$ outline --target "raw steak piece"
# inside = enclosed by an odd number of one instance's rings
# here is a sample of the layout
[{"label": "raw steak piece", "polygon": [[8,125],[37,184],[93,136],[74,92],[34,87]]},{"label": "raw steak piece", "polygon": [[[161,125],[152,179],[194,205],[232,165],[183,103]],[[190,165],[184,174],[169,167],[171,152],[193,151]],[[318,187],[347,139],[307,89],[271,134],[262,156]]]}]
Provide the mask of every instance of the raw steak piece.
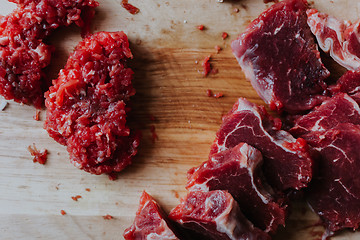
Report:
[{"label": "raw steak piece", "polygon": [[360,222],[360,177],[358,169],[360,169],[360,156],[359,152],[360,138],[360,126],[349,123],[341,123],[328,131],[316,132],[311,136],[307,135],[307,139],[311,145],[319,151],[322,157],[319,163],[319,174],[314,179],[307,193],[307,200],[315,212],[320,216],[328,231],[334,232],[344,228],[358,229]]},{"label": "raw steak piece", "polygon": [[69,26],[72,22],[82,27],[88,24],[94,13],[93,8],[97,7],[98,3],[93,0],[68,0],[64,1],[58,0],[52,0],[20,1],[12,1],[20,4],[12,13],[4,17],[0,18],[0,94],[7,99],[13,99],[18,102],[26,104],[32,104],[39,109],[43,104],[44,98],[43,94],[44,90],[47,86],[44,76],[43,69],[49,65],[53,47],[45,44],[42,40],[47,37],[57,28],[63,26]]},{"label": "raw steak piece", "polygon": [[322,132],[326,131],[335,127],[341,123],[352,123],[356,125],[360,125],[360,109],[357,103],[350,97],[347,94],[341,93],[324,102],[310,113],[299,118],[295,122],[295,126],[289,131],[296,136],[303,137],[307,135],[306,139],[315,137],[315,138],[319,137],[316,132]]},{"label": "raw steak piece", "polygon": [[46,94],[46,100],[47,114],[44,128],[48,131],[49,135],[61,144],[66,145],[72,162],[79,168],[91,173],[96,174],[119,172],[131,163],[132,158],[136,154],[139,143],[139,136],[132,133],[126,125],[126,116],[130,109],[127,105],[129,98],[136,93],[131,82],[133,73],[131,69],[127,67],[127,59],[132,57],[127,36],[122,32],[99,32],[88,37],[78,44],[75,50],[70,56],[64,69],[60,71],[58,79],[53,81],[53,85]]},{"label": "raw steak piece", "polygon": [[135,218],[134,222],[132,226],[126,229],[123,235],[126,240],[152,240],[175,240],[179,239],[175,234],[175,228],[171,224],[167,218],[167,217],[155,200],[148,194],[144,191],[141,197],[140,201],[140,205]]},{"label": "raw steak piece", "polygon": [[308,24],[310,27],[312,32],[316,37],[319,45],[322,50],[327,53],[330,53],[330,56],[338,63],[342,66],[350,70],[357,70],[360,66],[360,21],[353,24],[351,22],[339,20],[326,14],[318,12],[318,10],[314,9],[310,9],[307,11],[308,19]]},{"label": "raw steak piece", "polygon": [[311,32],[307,24],[307,19],[306,15],[307,3],[305,0],[285,0],[271,6],[249,25],[244,33],[240,35],[238,39],[232,42],[232,50],[247,78],[251,81],[252,85],[263,100],[270,105],[270,109],[279,111],[284,110],[291,113],[295,113],[311,109],[315,106],[321,103],[323,98],[322,93],[326,88],[326,84],[323,80],[330,75],[329,71],[325,68],[320,59],[320,55]]},{"label": "raw steak piece", "polygon": [[207,239],[216,240],[233,240],[254,239],[261,240],[270,238],[266,233],[256,228],[243,216],[237,203],[228,192],[220,190],[207,192],[197,191],[190,192],[175,209],[172,210],[169,216],[172,220],[179,222],[183,227],[188,228],[203,234]]},{"label": "raw steak piece", "polygon": [[335,85],[329,87],[330,92],[333,94],[342,93],[346,93],[352,97],[357,103],[360,103],[360,72],[359,70],[357,71],[349,71],[344,74],[337,82]]},{"label": "raw steak piece", "polygon": [[263,161],[261,153],[256,149],[245,143],[241,143],[232,148],[213,155],[209,160],[205,162],[199,167],[191,169],[188,173],[188,178],[187,189],[191,191],[198,190],[206,191],[213,190],[226,190],[232,195],[239,205],[246,217],[257,227],[267,232],[275,232],[279,225],[285,225],[285,207],[281,207],[281,203],[277,203],[272,194],[272,189],[263,182],[261,167]]},{"label": "raw steak piece", "polygon": [[210,157],[214,154],[234,147],[240,143],[244,142],[258,149],[262,154],[264,158],[263,170],[267,181],[271,186],[280,190],[295,189],[300,189],[307,186],[312,176],[312,168],[313,162],[310,156],[306,142],[302,138],[296,139],[286,131],[281,130],[281,121],[278,119],[274,119],[268,114],[263,106],[257,106],[243,98],[239,98],[229,113],[223,118],[223,122],[216,135],[216,138],[211,148]]}]

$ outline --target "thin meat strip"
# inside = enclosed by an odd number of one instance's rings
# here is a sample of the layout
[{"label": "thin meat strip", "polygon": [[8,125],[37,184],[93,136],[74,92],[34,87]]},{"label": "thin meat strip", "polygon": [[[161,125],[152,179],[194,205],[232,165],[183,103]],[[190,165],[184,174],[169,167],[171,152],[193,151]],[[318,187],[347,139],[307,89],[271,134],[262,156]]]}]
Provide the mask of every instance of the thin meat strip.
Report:
[{"label": "thin meat strip", "polygon": [[232,42],[232,50],[247,78],[262,99],[269,105],[272,110],[280,111],[284,110],[290,113],[298,113],[311,109],[322,102],[324,98],[322,95],[327,86],[324,81],[330,74],[321,61],[319,52],[315,43],[314,38],[307,23],[307,18],[306,14],[307,4],[306,0],[285,0],[273,5],[265,11],[247,27],[246,31],[239,36],[238,39]]},{"label": "thin meat strip", "polygon": [[312,178],[313,168],[313,162],[307,145],[304,139],[300,138],[296,139],[289,133],[281,129],[281,123],[280,119],[274,119],[268,114],[263,106],[257,106],[243,98],[239,98],[229,113],[223,117],[223,122],[216,135],[216,138],[211,148],[210,158],[216,153],[232,148],[242,142],[244,142],[258,149],[262,154],[264,159],[263,170],[266,180],[271,186],[277,190],[300,189],[306,187]]},{"label": "thin meat strip", "polygon": [[261,153],[256,149],[245,143],[241,143],[232,148],[213,155],[209,160],[205,162],[199,167],[191,169],[188,173],[188,178],[187,189],[191,191],[200,190],[204,191],[219,190],[227,190],[234,198],[238,203],[244,214],[255,226],[267,232],[274,233],[279,225],[285,225],[285,207],[281,206],[282,200],[278,203],[273,195],[272,189],[263,180],[261,166],[263,161]]},{"label": "thin meat strip", "polygon": [[174,227],[167,218],[167,217],[158,204],[149,194],[144,191],[141,196],[139,208],[136,215],[133,225],[125,230],[124,235],[125,240],[146,240],[144,239],[163,240],[177,240],[179,239],[175,234],[176,231]]},{"label": "thin meat strip", "polygon": [[131,163],[139,144],[139,135],[131,131],[126,124],[126,117],[130,109],[128,105],[131,96],[136,93],[131,83],[133,72],[127,65],[128,58],[132,58],[127,37],[123,32],[99,32],[88,37],[78,44],[75,50],[70,56],[64,69],[60,71],[59,78],[53,81],[53,85],[46,94],[46,101],[47,113],[44,127],[53,138],[61,144],[66,145],[72,162],[79,168],[91,173],[96,174],[119,172]]},{"label": "thin meat strip", "polygon": [[198,191],[193,191],[188,194],[177,207],[172,210],[169,216],[172,220],[176,221],[181,224],[184,228],[188,228],[204,235],[206,239],[215,240],[240,240],[249,239],[266,240],[270,239],[268,234],[253,226],[243,215],[237,203],[228,192],[220,190],[217,190],[208,192]]},{"label": "thin meat strip", "polygon": [[309,9],[307,12],[308,18],[307,22],[316,38],[320,47],[324,52],[329,53],[332,58],[338,63],[349,70],[357,70],[360,66],[360,20],[353,24],[349,21],[345,21],[337,19],[324,13],[322,13],[315,9]]},{"label": "thin meat strip", "polygon": [[28,104],[32,104],[39,109],[43,105],[44,99],[43,93],[47,86],[44,75],[43,69],[50,64],[53,47],[43,42],[54,30],[62,26],[68,26],[73,23],[82,27],[89,26],[89,23],[94,14],[94,8],[98,6],[98,2],[91,0],[68,0],[64,1],[56,0],[48,0],[20,1],[13,1],[19,4],[17,8],[13,12],[6,16],[0,18],[0,94],[9,100],[13,99],[17,102]]}]

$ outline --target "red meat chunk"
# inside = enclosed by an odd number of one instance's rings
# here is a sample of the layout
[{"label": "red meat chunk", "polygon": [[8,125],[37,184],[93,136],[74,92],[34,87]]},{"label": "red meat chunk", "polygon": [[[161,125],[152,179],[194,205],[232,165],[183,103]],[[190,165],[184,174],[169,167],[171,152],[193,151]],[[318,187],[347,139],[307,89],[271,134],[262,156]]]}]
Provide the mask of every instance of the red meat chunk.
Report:
[{"label": "red meat chunk", "polygon": [[318,44],[323,51],[330,54],[331,57],[338,63],[349,70],[357,70],[360,66],[360,20],[353,24],[348,21],[339,20],[333,17],[323,13],[318,12],[318,10],[314,9],[309,9],[307,12],[308,18],[307,22],[311,29],[312,33],[316,36]]},{"label": "red meat chunk", "polygon": [[349,71],[344,74],[337,82],[335,85],[329,87],[330,92],[335,95],[335,94],[340,93],[346,93],[352,97],[358,103],[360,103],[360,71],[358,70],[356,71]]},{"label": "red meat chunk", "polygon": [[132,226],[125,230],[124,235],[125,240],[153,239],[164,240],[175,240],[179,239],[174,232],[174,228],[167,219],[166,215],[164,213],[154,199],[148,194],[144,191],[141,197],[140,201],[140,205],[135,218],[134,222]]},{"label": "red meat chunk", "polygon": [[360,156],[358,147],[360,143],[360,109],[358,105],[352,98],[345,94],[340,94],[328,100],[308,114],[298,119],[295,126],[291,131],[298,136],[303,137],[313,148],[319,152],[320,156],[318,164],[318,172],[315,176],[307,192],[306,197],[312,208],[322,219],[329,233],[345,228],[350,228],[357,229],[360,223],[360,178],[358,171],[360,164]]},{"label": "red meat chunk", "polygon": [[197,191],[190,192],[175,209],[172,210],[169,216],[172,220],[179,222],[184,227],[199,232],[211,240],[231,240],[256,239],[260,240],[265,239],[270,239],[268,234],[255,227],[243,216],[237,203],[228,192],[220,190],[207,192]]},{"label": "red meat chunk", "polygon": [[216,138],[211,148],[210,157],[214,154],[234,147],[240,143],[244,142],[258,149],[262,154],[264,158],[263,171],[267,181],[271,186],[279,190],[296,189],[300,189],[307,186],[312,177],[313,166],[313,162],[306,143],[302,138],[296,139],[286,131],[280,130],[281,124],[280,119],[273,119],[262,106],[257,106],[241,97],[235,104],[230,112],[223,118],[223,122],[216,135]]},{"label": "red meat chunk", "polygon": [[350,97],[347,94],[341,93],[324,102],[319,106],[309,113],[299,118],[295,121],[295,125],[290,131],[293,135],[304,137],[307,139],[319,137],[318,133],[326,131],[335,127],[341,123],[352,123],[356,125],[360,125],[360,109],[357,103]]},{"label": "red meat chunk", "polygon": [[127,105],[131,96],[136,94],[131,82],[133,73],[131,69],[127,67],[127,59],[132,57],[127,36],[122,32],[99,32],[88,37],[81,42],[70,56],[64,69],[60,71],[58,79],[54,80],[53,85],[45,95],[47,111],[45,127],[51,137],[61,144],[66,145],[72,162],[79,168],[91,173],[96,174],[119,172],[131,163],[132,158],[136,154],[139,143],[139,135],[132,133],[126,125],[126,116],[130,109]]},{"label": "red meat chunk", "polygon": [[232,42],[232,50],[247,78],[251,81],[252,85],[262,99],[268,104],[272,110],[280,111],[284,110],[291,113],[296,113],[311,109],[315,106],[321,103],[323,98],[322,93],[326,88],[326,83],[324,81],[330,74],[321,62],[320,55],[311,32],[307,24],[307,18],[306,14],[307,4],[306,0],[285,0],[271,6],[249,25],[245,32],[238,37],[238,39]]},{"label": "red meat chunk", "polygon": [[68,26],[73,22],[82,27],[88,26],[90,20],[94,14],[93,8],[97,7],[98,3],[93,0],[68,0],[64,1],[54,0],[29,0],[19,1],[12,0],[19,4],[16,10],[7,16],[0,18],[0,94],[7,99],[13,99],[18,102],[26,104],[32,104],[39,109],[43,104],[44,99],[43,94],[47,84],[44,78],[43,69],[49,65],[53,47],[45,44],[43,40],[51,34],[56,29],[62,26]]},{"label": "red meat chunk", "polygon": [[199,167],[191,169],[188,173],[188,179],[187,189],[192,191],[197,190],[207,191],[212,190],[226,190],[232,195],[239,205],[246,217],[257,227],[267,232],[275,232],[279,225],[285,225],[285,208],[278,203],[272,195],[273,193],[270,187],[263,180],[261,168],[263,159],[261,153],[256,149],[245,143],[241,143],[231,149],[213,155],[210,160],[206,161]]}]

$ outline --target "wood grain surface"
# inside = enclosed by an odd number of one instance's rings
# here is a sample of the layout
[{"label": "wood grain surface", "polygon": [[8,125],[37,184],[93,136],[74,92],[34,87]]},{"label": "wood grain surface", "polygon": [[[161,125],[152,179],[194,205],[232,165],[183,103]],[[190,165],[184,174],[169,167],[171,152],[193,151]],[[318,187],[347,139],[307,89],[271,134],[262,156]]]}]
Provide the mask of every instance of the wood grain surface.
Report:
[{"label": "wood grain surface", "polygon": [[[186,171],[206,160],[216,132],[220,125],[222,115],[228,112],[238,97],[245,97],[258,104],[264,104],[244,76],[230,50],[230,42],[245,29],[246,25],[270,5],[260,0],[246,0],[220,3],[215,0],[129,0],[133,4],[141,9],[139,14],[131,15],[122,8],[119,0],[101,0],[93,25],[93,31],[124,31],[128,34],[134,56],[131,65],[135,72],[134,83],[137,93],[133,99],[132,112],[129,118],[130,126],[142,130],[143,136],[140,151],[133,164],[120,174],[118,181],[110,181],[107,176],[95,176],[76,169],[69,161],[66,148],[53,141],[42,128],[45,115],[45,109],[40,112],[40,121],[34,121],[35,108],[10,102],[0,115],[0,239],[123,239],[122,233],[133,221],[141,192],[145,190],[156,198],[166,211],[170,211],[185,194]],[[281,230],[273,239],[282,240],[319,239],[324,229],[317,224],[319,220],[302,201],[294,204],[286,228]],[[48,40],[57,47],[48,75],[54,78],[65,63],[69,54],[81,39],[78,28],[72,27],[59,30]],[[360,0],[318,0],[313,4],[321,10],[345,19],[354,20],[359,16]],[[45,166],[33,163],[27,147],[34,143],[41,149],[46,148],[49,152],[48,162]],[[212,54],[211,65],[219,70],[218,74],[211,74],[206,78],[202,76],[201,60]],[[5,0],[0,0],[0,15],[10,13],[15,6]],[[360,239],[360,234],[344,232],[333,239]],[[207,89],[224,93],[224,97],[219,99],[211,98],[206,95]],[[150,127],[154,125],[159,139],[152,143]],[[108,213],[115,218],[107,221],[101,217]],[[221,37],[222,32],[228,32],[230,37],[224,41]],[[216,55],[214,45],[218,45],[224,49]],[[330,68],[336,73],[340,70],[329,61]],[[206,30],[200,32],[195,26],[204,24]],[[82,195],[78,201],[72,201],[71,196]],[[150,120],[150,114],[156,117],[155,121]],[[65,210],[67,214],[62,216],[60,210]]]}]

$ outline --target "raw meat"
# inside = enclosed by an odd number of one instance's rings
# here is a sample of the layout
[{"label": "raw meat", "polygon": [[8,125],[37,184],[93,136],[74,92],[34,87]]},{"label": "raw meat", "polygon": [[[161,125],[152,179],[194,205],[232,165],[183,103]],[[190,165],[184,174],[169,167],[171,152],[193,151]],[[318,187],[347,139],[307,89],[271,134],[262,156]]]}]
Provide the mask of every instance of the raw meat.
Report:
[{"label": "raw meat", "polygon": [[307,199],[312,208],[321,218],[328,231],[334,232],[346,228],[358,229],[360,222],[360,177],[358,170],[360,167],[360,156],[359,152],[360,138],[360,126],[349,123],[341,123],[335,127],[327,131],[313,133],[315,137],[311,138],[309,135],[307,139],[311,145],[319,151],[322,157],[319,163],[319,172],[317,177],[315,177],[307,194]]},{"label": "raw meat", "polygon": [[320,156],[318,164],[318,173],[314,178],[308,190],[306,195],[309,202],[314,211],[321,217],[328,231],[333,232],[345,228],[350,228],[357,229],[360,223],[360,176],[357,171],[360,167],[360,156],[359,152],[360,138],[360,109],[357,103],[350,97],[346,94],[341,93],[328,100],[308,114],[298,119],[295,126],[291,132],[305,139],[313,148],[319,152]]},{"label": "raw meat", "polygon": [[349,21],[343,21],[319,12],[315,9],[310,9],[307,11],[308,19],[308,24],[310,27],[312,32],[316,37],[319,45],[322,50],[327,53],[330,53],[330,56],[338,63],[342,66],[350,70],[357,70],[360,66],[360,39],[359,35],[360,31],[360,21],[353,24]]},{"label": "raw meat", "polygon": [[295,125],[290,131],[293,135],[304,137],[307,139],[312,138],[319,138],[318,133],[326,131],[335,127],[341,123],[352,123],[356,125],[360,125],[360,109],[357,103],[350,97],[347,94],[341,93],[324,102],[310,113],[299,118],[295,121]]},{"label": "raw meat", "polygon": [[263,106],[257,106],[241,97],[235,104],[230,112],[223,118],[223,122],[216,135],[216,138],[211,148],[210,157],[214,154],[234,147],[243,141],[256,148],[263,154],[264,160],[263,169],[267,182],[273,187],[280,190],[295,189],[300,189],[307,186],[312,177],[312,170],[313,162],[310,156],[306,142],[302,138],[296,139],[286,131],[281,130],[281,123],[280,119],[274,119],[268,114]]},{"label": "raw meat", "polygon": [[334,95],[334,94],[341,93],[346,93],[352,97],[359,105],[360,101],[360,71],[358,70],[356,71],[349,71],[344,74],[337,82],[336,85],[332,86],[329,87],[330,92]]},{"label": "raw meat", "polygon": [[188,228],[203,234],[207,239],[216,240],[233,240],[254,239],[261,240],[270,238],[266,233],[256,228],[243,216],[237,203],[228,192],[220,190],[207,192],[197,191],[190,192],[175,209],[172,210],[169,216],[172,220],[179,222],[183,227]]},{"label": "raw meat", "polygon": [[130,109],[127,105],[131,96],[136,94],[131,82],[133,73],[131,69],[127,67],[127,59],[132,57],[127,36],[122,32],[99,32],[88,37],[81,42],[70,56],[64,69],[60,71],[58,79],[53,81],[53,85],[45,95],[47,111],[45,127],[51,137],[61,144],[66,145],[72,162],[79,168],[91,173],[96,174],[119,172],[131,163],[132,158],[136,154],[139,143],[139,135],[132,133],[126,125],[126,116]]},{"label": "raw meat", "polygon": [[175,240],[179,239],[174,232],[174,227],[170,223],[165,214],[160,208],[154,199],[148,194],[144,191],[141,197],[140,201],[140,205],[135,218],[134,222],[132,226],[125,230],[124,235],[125,240]]},{"label": "raw meat", "polygon": [[268,104],[272,110],[280,111],[284,110],[291,113],[296,113],[311,109],[322,102],[323,99],[322,92],[328,87],[324,81],[330,74],[321,62],[320,55],[311,32],[307,24],[307,19],[306,15],[307,3],[305,0],[285,0],[273,5],[252,22],[245,32],[240,35],[238,39],[232,42],[232,50],[247,78],[251,81],[252,85],[262,99]]},{"label": "raw meat", "polygon": [[88,26],[90,20],[94,14],[93,8],[97,7],[98,3],[93,0],[68,0],[64,1],[56,0],[39,0],[35,1],[23,0],[12,0],[19,4],[17,9],[7,16],[0,18],[0,94],[7,99],[13,99],[18,102],[26,104],[32,104],[39,109],[43,104],[44,99],[43,94],[46,84],[44,77],[43,69],[49,65],[53,47],[45,44],[43,40],[47,37],[57,28],[75,23],[82,27]]},{"label": "raw meat", "polygon": [[261,153],[256,149],[245,143],[241,143],[232,148],[213,155],[210,160],[206,161],[199,167],[191,169],[188,173],[188,179],[187,189],[191,191],[198,190],[206,191],[213,190],[226,190],[232,195],[239,205],[246,217],[257,227],[267,232],[275,232],[279,225],[285,225],[285,208],[278,203],[271,194],[273,190],[263,182],[261,167],[263,159]]}]

